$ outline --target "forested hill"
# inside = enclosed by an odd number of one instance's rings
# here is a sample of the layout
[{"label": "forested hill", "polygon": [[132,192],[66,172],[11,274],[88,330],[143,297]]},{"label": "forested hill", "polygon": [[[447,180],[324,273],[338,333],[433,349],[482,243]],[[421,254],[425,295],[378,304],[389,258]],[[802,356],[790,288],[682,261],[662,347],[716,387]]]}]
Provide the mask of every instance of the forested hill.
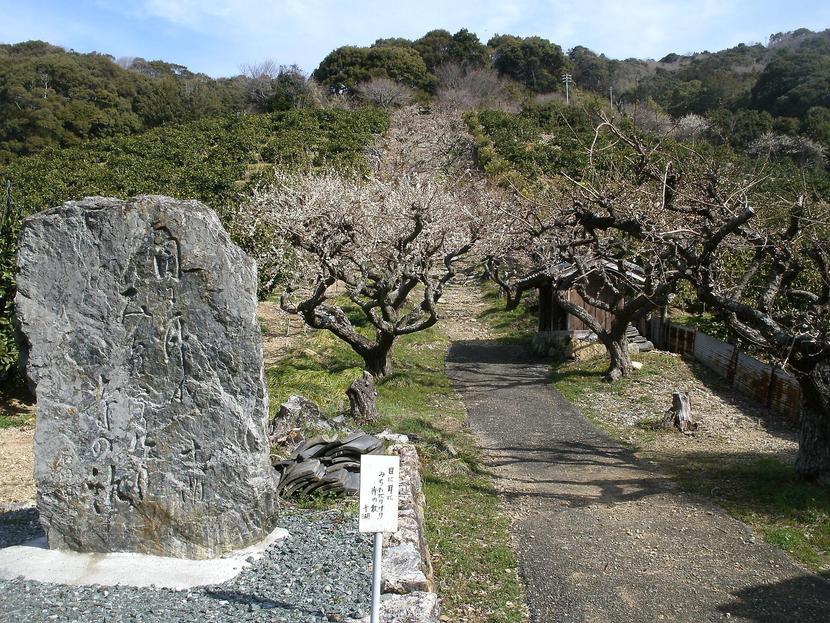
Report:
[{"label": "forested hill", "polygon": [[560,76],[571,73],[574,87],[614,98],[614,102],[645,102],[677,118],[690,114],[705,115],[715,122],[736,147],[744,147],[767,131],[787,135],[801,134],[827,146],[830,142],[830,29],[819,32],[803,29],[771,35],[767,44],[741,45],[721,51],[668,55],[658,61],[634,59],[614,60],[579,45],[565,53],[559,45],[539,37],[494,36],[485,44],[465,29],[453,34],[437,29],[414,41],[403,39],[381,39],[366,48],[348,46],[336,49],[327,56],[312,75],[330,88],[349,90],[370,77],[387,77],[432,92],[447,86],[447,66],[459,65],[493,69],[527,95],[564,91]]},{"label": "forested hill", "polygon": [[[50,146],[71,146],[83,140],[138,133],[157,126],[240,112],[261,112],[291,108],[305,89],[305,79],[296,67],[261,64],[236,77],[215,79],[203,74],[193,73],[183,66],[162,61],[147,61],[141,58],[116,59],[101,53],[79,54],[38,40],[10,45],[0,44],[0,165],[18,156],[30,154]],[[284,97],[280,100],[274,98],[274,86],[281,84]]]},{"label": "forested hill", "polygon": [[652,98],[674,116],[690,113],[706,114],[719,109],[736,110],[747,109],[765,112],[775,117],[807,121],[813,108],[825,109],[811,113],[823,116],[826,124],[830,97],[830,29],[817,33],[802,29],[789,33],[780,33],[771,37],[768,45],[741,45],[715,53],[706,52],[687,56],[671,54],[663,58],[629,93],[636,99]]},{"label": "forested hill", "polygon": [[0,46],[0,165],[48,146],[69,146],[86,139],[138,133],[161,125],[242,112],[265,112],[307,105],[324,90],[314,91],[318,83],[328,92],[350,94],[372,79],[390,79],[416,90],[423,98],[449,91],[472,90],[463,80],[471,81],[479,104],[486,89],[498,89],[498,99],[524,103],[530,98],[563,91],[562,74],[571,73],[575,88],[614,98],[615,103],[644,102],[655,111],[679,118],[689,114],[705,115],[736,148],[744,148],[766,133],[806,137],[826,147],[830,146],[830,30],[815,33],[806,29],[772,35],[767,44],[741,45],[726,50],[682,55],[672,53],[659,60],[613,60],[579,45],[566,52],[554,42],[538,37],[495,36],[485,43],[464,28],[455,34],[436,29],[415,40],[397,38],[379,39],[369,47],[343,46],[327,54],[308,81],[296,66],[280,66],[267,62],[247,67],[239,77],[213,79],[173,63],[136,58],[118,59],[99,53],[82,54],[37,41]]}]

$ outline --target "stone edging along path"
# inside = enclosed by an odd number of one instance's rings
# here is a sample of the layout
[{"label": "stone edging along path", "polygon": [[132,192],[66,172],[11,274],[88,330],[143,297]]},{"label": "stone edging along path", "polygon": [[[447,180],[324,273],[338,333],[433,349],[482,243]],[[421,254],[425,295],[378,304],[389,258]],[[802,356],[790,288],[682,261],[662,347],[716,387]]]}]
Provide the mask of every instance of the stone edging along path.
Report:
[{"label": "stone edging along path", "polygon": [[[399,518],[398,531],[385,536],[382,557],[382,588],[381,617],[384,623],[435,623],[439,620],[440,612],[438,597],[434,590],[432,576],[432,568],[424,526],[425,497],[423,493],[420,472],[420,462],[415,446],[410,443],[396,443],[391,450],[401,458],[401,477],[399,497]],[[368,615],[359,622],[368,623]]]}]

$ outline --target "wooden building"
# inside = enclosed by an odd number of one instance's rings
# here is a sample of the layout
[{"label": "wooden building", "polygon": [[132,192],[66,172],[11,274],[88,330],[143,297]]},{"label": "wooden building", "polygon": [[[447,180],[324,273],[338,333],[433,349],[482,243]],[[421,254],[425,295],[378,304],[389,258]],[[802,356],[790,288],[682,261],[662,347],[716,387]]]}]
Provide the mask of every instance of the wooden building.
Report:
[{"label": "wooden building", "polygon": [[[566,332],[581,336],[589,335],[592,331],[579,319],[563,310],[553,298],[554,284],[565,282],[576,273],[576,267],[569,263],[560,263],[534,272],[522,279],[519,285],[524,289],[537,288],[539,297],[538,328],[539,332]],[[604,328],[610,328],[613,321],[612,314],[587,303],[575,288],[570,287],[566,293],[567,300],[575,303],[587,311],[594,317],[598,319]],[[595,278],[589,275],[587,291],[590,296],[610,304],[614,301],[611,292],[604,287],[604,281],[598,274]],[[626,275],[618,275],[634,285],[641,285],[645,282],[642,269],[634,264],[625,263]],[[603,267],[606,272],[619,273],[619,266],[606,260]]]}]

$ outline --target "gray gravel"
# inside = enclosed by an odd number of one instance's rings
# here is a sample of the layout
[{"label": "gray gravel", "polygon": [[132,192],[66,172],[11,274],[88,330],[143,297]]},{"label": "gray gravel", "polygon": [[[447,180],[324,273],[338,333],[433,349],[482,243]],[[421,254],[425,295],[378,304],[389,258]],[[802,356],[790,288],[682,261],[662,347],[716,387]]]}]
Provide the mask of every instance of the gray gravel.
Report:
[{"label": "gray gravel", "polygon": [[[29,623],[59,621],[92,623],[149,622],[223,622],[316,623],[362,617],[368,614],[371,582],[371,536],[357,533],[357,519],[335,511],[283,513],[279,525],[290,531],[291,539],[269,548],[261,558],[232,580],[222,584],[183,591],[165,589],[91,586],[77,587],[22,580],[0,581],[0,621],[7,623]],[[10,512],[0,515],[0,539],[11,539],[21,531],[10,531]],[[14,511],[24,525],[33,511]]]},{"label": "gray gravel", "polygon": [[45,536],[44,532],[40,524],[37,510],[33,507],[11,508],[4,510],[0,505],[0,548],[22,544],[33,539]]}]

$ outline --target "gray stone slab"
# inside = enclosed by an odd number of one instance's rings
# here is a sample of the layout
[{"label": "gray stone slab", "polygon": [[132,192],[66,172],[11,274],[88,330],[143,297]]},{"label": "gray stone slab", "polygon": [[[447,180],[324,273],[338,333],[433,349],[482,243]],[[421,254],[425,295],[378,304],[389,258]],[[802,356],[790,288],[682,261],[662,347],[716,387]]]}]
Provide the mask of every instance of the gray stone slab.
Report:
[{"label": "gray stone slab", "polygon": [[359,469],[359,458],[355,459],[352,455],[334,458],[334,459],[324,456],[322,460],[325,464],[333,466],[342,465],[355,466],[355,469]]},{"label": "gray stone slab", "polygon": [[256,265],[228,236],[214,212],[197,202],[142,195],[127,201],[97,197],[69,203],[26,218],[21,235],[16,313],[28,356],[26,372],[36,391],[38,406],[35,439],[38,508],[51,547],[86,552],[132,552],[194,558],[214,557],[263,539],[276,524],[277,484],[269,459],[267,394],[263,374],[260,333],[256,318]]},{"label": "gray stone slab", "polygon": [[316,459],[311,459],[307,461],[295,463],[291,466],[283,473],[282,483],[284,488],[298,480],[302,480],[311,478],[318,479],[325,474],[325,467]]},{"label": "gray stone slab", "polygon": [[[385,623],[438,623],[440,615],[439,601],[436,594],[429,592],[418,592],[406,595],[384,595],[380,607],[380,619]],[[371,617],[367,616],[357,621],[352,620],[347,623],[369,623]]]},{"label": "gray stone slab", "polygon": [[382,580],[383,592],[388,593],[406,594],[418,591],[427,591],[432,590],[429,581],[424,572],[422,558],[416,543],[405,541],[400,544],[383,549],[383,557]]},{"label": "gray stone slab", "polygon": [[309,440],[300,445],[295,452],[295,456],[301,460],[306,460],[312,458],[318,457],[324,454],[328,451],[341,445],[336,435],[322,435]]},{"label": "gray stone slab", "polygon": [[364,434],[364,435],[348,441],[330,451],[326,456],[333,459],[344,456],[359,456],[365,454],[374,453],[377,451],[382,451],[383,441],[373,436]]}]

